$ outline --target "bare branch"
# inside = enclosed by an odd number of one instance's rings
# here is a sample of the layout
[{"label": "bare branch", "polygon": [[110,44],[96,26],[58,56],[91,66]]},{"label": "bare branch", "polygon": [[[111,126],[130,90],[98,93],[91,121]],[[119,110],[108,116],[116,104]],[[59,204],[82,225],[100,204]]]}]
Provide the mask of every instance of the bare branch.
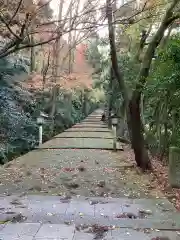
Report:
[{"label": "bare branch", "polygon": [[8,23],[10,25],[12,21],[18,13],[19,10],[21,6],[23,0],[20,0],[16,9],[14,13]]},{"label": "bare branch", "polygon": [[9,31],[14,37],[18,39],[19,38],[17,34],[16,36],[16,34],[11,28],[8,22],[7,23],[1,14],[0,15],[0,21],[6,26]]},{"label": "bare branch", "polygon": [[[16,51],[27,48],[46,44],[57,40],[63,35],[72,31],[79,32],[81,34],[86,31],[94,31],[100,28],[105,28],[109,25],[104,21],[104,16],[102,15],[97,19],[96,11],[97,13],[105,9],[105,5],[99,5],[99,0],[91,1],[86,1],[82,9],[80,11],[77,6],[79,5],[75,0],[71,0],[65,14],[62,19],[49,21],[44,20],[34,28],[31,28],[32,22],[32,16],[27,18],[27,16],[25,17],[24,24],[19,23],[20,29],[20,33],[19,35],[13,32],[13,31],[9,26],[9,22],[4,22],[0,15],[0,19],[14,38],[1,49],[0,50],[0,57],[6,56]],[[141,8],[126,17],[116,19],[112,21],[112,24],[120,24],[127,25],[135,23],[142,20],[154,17],[156,13],[154,15],[150,12],[145,3]],[[36,34],[44,34],[42,33],[52,34],[48,38],[41,41],[36,42],[32,45],[30,42],[30,36],[34,35],[36,41]],[[33,18],[38,18],[39,11],[51,1],[49,1],[37,8],[36,6],[36,12],[33,13]],[[10,21],[10,23],[18,13],[22,4],[22,0],[19,0],[18,5]],[[67,24],[70,20],[69,15],[70,8],[76,8],[70,25]],[[178,16],[173,15],[169,21],[173,21]],[[132,0],[121,7],[130,4],[136,0]],[[156,6],[152,6],[151,10],[153,10],[157,5]],[[47,28],[49,27],[50,29],[52,24],[52,30]]]}]

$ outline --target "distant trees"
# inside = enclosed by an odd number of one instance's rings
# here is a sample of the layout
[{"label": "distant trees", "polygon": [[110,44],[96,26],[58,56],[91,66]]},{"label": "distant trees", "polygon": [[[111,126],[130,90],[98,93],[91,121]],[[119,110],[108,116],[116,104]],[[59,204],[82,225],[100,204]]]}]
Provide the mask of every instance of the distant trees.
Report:
[{"label": "distant trees", "polygon": [[[66,7],[63,7],[63,0],[62,3],[62,16],[57,19],[51,17],[53,16],[50,6],[50,1],[42,0],[35,2],[31,0],[11,0],[13,1],[5,0],[7,1],[0,0],[0,35],[4,37],[6,41],[5,45],[0,49],[0,58],[7,56],[13,53],[23,49],[34,47],[49,43],[61,38],[64,35],[72,31],[77,33],[72,35],[72,36],[76,35],[76,39],[80,38],[86,29],[86,36],[90,29],[94,28],[95,21],[89,18],[91,11],[95,13],[97,6],[96,0],[94,5],[87,2],[87,3],[80,7],[79,3],[74,0],[70,0],[66,2]],[[72,41],[74,45],[75,39],[72,37]]]},{"label": "distant trees", "polygon": [[[166,46],[171,32],[176,20],[180,18],[179,10],[180,6],[180,0],[173,0],[167,3],[166,1],[151,1],[151,5],[148,0],[142,1],[142,5],[133,5],[136,1],[131,1],[114,10],[114,1],[106,0],[106,18],[108,22],[108,37],[96,43],[99,47],[103,48],[103,45],[110,48],[109,57],[102,56],[102,52],[98,57],[98,48],[93,47],[93,55],[90,51],[91,62],[95,67],[95,72],[99,76],[96,82],[105,93],[108,107],[113,105],[121,117],[120,124],[122,127],[124,119],[128,126],[130,142],[135,155],[135,159],[138,166],[144,170],[151,169],[151,162],[148,155],[148,143],[144,141],[146,137],[147,128],[145,124],[149,126],[143,113],[145,112],[150,114],[145,107],[147,103],[148,109],[152,109],[145,100],[148,101],[148,97],[144,98],[144,94],[148,92],[148,86],[150,75],[152,75],[151,69],[156,67],[152,63],[158,51]],[[158,146],[163,145],[167,150],[167,143],[162,136],[167,135],[173,130],[167,130],[169,125],[167,122],[162,124],[161,129],[157,123],[159,134],[163,139],[158,140]],[[156,120],[151,116],[150,122],[154,126]],[[163,101],[163,110],[168,114],[164,107]],[[159,72],[158,65],[155,71]],[[159,103],[157,107],[162,104]]]}]

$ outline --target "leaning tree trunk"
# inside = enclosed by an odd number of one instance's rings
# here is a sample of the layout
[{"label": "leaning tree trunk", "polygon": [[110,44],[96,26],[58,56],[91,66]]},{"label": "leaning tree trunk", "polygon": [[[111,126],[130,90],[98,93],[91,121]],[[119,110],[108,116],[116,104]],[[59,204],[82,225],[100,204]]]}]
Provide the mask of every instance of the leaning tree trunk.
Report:
[{"label": "leaning tree trunk", "polygon": [[[35,71],[35,49],[36,48],[32,47],[30,49],[30,70],[31,72]],[[34,42],[34,39],[32,35],[31,37],[31,44],[35,43]]]},{"label": "leaning tree trunk", "polygon": [[134,151],[135,156],[135,160],[137,164],[137,166],[143,169],[144,170],[151,169],[151,164],[150,159],[149,159],[147,150],[145,146],[145,142],[143,134],[143,129],[142,125],[141,116],[140,103],[139,105],[140,99],[140,97],[137,93],[136,95],[134,94],[131,99],[129,103],[129,111],[131,122],[131,139],[132,147]]},{"label": "leaning tree trunk", "polygon": [[111,66],[110,75],[109,89],[110,93],[108,95],[108,115],[107,113],[108,121],[108,127],[111,128],[111,117],[113,105],[113,90],[114,92],[113,83],[113,76],[114,78],[113,74],[113,70]]},{"label": "leaning tree trunk", "polygon": [[176,6],[180,1],[180,0],[174,0],[171,4],[167,10],[161,23],[159,28],[155,34],[146,51],[144,55],[139,74],[137,78],[137,83],[134,91],[133,92],[132,97],[130,100],[129,105],[131,125],[131,134],[132,146],[134,150],[135,156],[136,161],[138,165],[139,166],[145,170],[146,169],[150,169],[151,167],[150,161],[148,155],[148,153],[145,147],[145,143],[142,128],[141,116],[140,111],[140,104],[141,96],[143,89],[148,77],[151,65],[152,59],[155,53],[155,51],[161,40],[164,35],[164,33],[168,27],[177,17],[177,15],[173,16],[173,11]]},{"label": "leaning tree trunk", "polygon": [[123,97],[127,114],[127,118],[128,128],[130,133],[130,137],[134,151],[137,164],[145,170],[151,168],[150,162],[147,151],[145,147],[144,137],[143,137],[141,117],[140,110],[140,103],[141,95],[149,73],[153,56],[154,56],[155,51],[161,40],[164,35],[165,31],[173,21],[179,17],[179,15],[173,15],[173,11],[176,6],[180,1],[180,0],[173,0],[166,12],[162,21],[159,28],[155,34],[146,51],[143,59],[140,71],[137,77],[137,83],[134,91],[130,100],[129,99],[128,90],[121,72],[119,69],[117,57],[115,38],[112,10],[112,0],[106,0],[108,27],[110,47],[110,54],[112,65],[113,70],[121,92]]}]

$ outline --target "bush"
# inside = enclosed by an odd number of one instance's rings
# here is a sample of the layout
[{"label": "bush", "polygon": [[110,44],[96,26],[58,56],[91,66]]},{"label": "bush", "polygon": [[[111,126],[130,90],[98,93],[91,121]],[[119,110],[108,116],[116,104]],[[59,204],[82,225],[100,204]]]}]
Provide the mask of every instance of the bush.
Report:
[{"label": "bush", "polygon": [[[0,163],[6,162],[33,149],[38,143],[38,126],[36,122],[37,114],[39,111],[44,109],[48,113],[47,105],[50,100],[50,94],[38,92],[30,92],[29,90],[22,87],[23,81],[28,78],[29,68],[29,60],[18,57],[13,57],[9,58],[0,59],[0,98],[0,123],[1,127],[0,132],[1,139],[0,152]],[[54,128],[52,132],[51,124],[48,123],[43,126],[43,140],[46,141],[50,139],[53,135],[61,132],[70,127],[77,122],[81,121],[86,116],[82,111],[82,104],[79,92],[74,92],[71,109],[67,111],[67,107],[62,98],[59,99],[57,103],[57,108],[54,120]],[[95,102],[93,102],[89,99],[88,113],[94,110],[97,106]],[[62,92],[60,96],[64,96]]]}]

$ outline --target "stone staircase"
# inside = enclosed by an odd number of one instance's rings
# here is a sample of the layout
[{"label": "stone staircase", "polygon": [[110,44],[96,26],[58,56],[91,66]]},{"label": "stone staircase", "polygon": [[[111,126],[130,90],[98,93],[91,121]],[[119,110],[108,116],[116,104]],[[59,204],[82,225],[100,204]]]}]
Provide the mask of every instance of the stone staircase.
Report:
[{"label": "stone staircase", "polygon": [[[39,194],[31,194],[27,191],[19,195],[12,191],[12,195],[0,195],[0,239],[3,240],[89,240],[97,239],[112,240],[180,240],[180,215],[169,201],[165,198],[131,198],[125,195],[122,190],[124,197],[118,198],[106,197],[74,196],[56,196],[59,194],[46,194],[42,192]],[[50,157],[53,149],[60,149],[57,151],[63,151],[69,149],[69,154],[73,154],[74,149],[83,149],[75,155],[83,160],[83,151],[90,148],[97,150],[96,157],[102,155],[101,149],[112,150],[112,136],[111,132],[104,124],[100,122],[101,109],[92,114],[86,119],[59,135],[55,136],[52,140],[42,144],[39,149],[32,152],[31,155],[25,155],[21,158],[27,159],[27,162],[33,159],[34,154],[40,156],[36,161],[41,161],[41,165],[46,163],[42,161],[42,154],[48,153],[47,157],[49,162],[53,160]],[[6,188],[10,189],[10,186],[14,183],[7,183]],[[56,154],[56,161],[58,161],[58,154]],[[74,159],[70,157],[66,159]],[[116,153],[121,155],[121,152]]]}]

